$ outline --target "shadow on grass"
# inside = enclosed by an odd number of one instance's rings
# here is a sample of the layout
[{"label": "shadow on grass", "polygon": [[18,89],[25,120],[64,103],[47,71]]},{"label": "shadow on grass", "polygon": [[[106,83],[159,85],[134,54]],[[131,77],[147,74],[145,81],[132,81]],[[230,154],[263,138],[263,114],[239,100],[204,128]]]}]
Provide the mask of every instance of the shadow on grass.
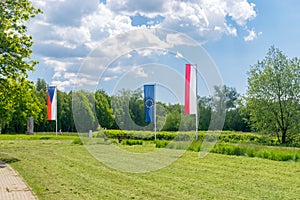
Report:
[{"label": "shadow on grass", "polygon": [[20,161],[19,159],[9,156],[10,155],[0,153],[0,168],[4,168],[5,167],[5,163],[9,164]]}]

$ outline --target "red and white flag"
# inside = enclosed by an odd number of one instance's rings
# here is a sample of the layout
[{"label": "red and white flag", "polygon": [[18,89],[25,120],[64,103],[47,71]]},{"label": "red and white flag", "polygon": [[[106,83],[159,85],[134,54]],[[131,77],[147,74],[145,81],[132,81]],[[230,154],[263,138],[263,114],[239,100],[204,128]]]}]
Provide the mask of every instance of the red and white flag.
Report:
[{"label": "red and white flag", "polygon": [[184,108],[185,114],[196,114],[197,112],[197,94],[196,87],[197,82],[196,80],[197,76],[196,71],[196,65],[188,64],[186,64],[185,79],[185,106]]},{"label": "red and white flag", "polygon": [[49,86],[47,90],[47,110],[48,120],[56,120],[57,116],[57,90],[55,86]]}]

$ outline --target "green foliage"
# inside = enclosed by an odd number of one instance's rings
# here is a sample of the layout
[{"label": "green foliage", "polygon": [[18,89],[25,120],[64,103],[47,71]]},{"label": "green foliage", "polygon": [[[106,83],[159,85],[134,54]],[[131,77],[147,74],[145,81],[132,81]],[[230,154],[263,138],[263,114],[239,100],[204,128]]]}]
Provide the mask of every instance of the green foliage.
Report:
[{"label": "green foliage", "polygon": [[110,138],[114,138],[115,139],[119,136],[128,136],[132,139],[152,140],[154,139],[154,135],[153,132],[143,131],[134,131],[116,130],[100,130],[98,134],[98,135],[102,135],[102,132],[106,137]]},{"label": "green foliage", "polygon": [[33,70],[37,62],[31,59],[30,56],[32,52],[31,48],[33,43],[31,36],[26,33],[27,29],[25,25],[30,19],[40,12],[40,10],[35,9],[30,1],[24,0],[2,0],[0,3],[0,132],[5,132],[12,128],[19,132],[24,132],[23,127],[27,117],[34,116],[36,117],[40,107],[36,104],[36,98],[33,91],[32,84],[26,80],[28,71]]},{"label": "green foliage", "polygon": [[23,140],[74,140],[78,138],[78,135],[70,135],[56,136],[55,133],[53,134],[42,134],[34,135],[16,134],[1,134],[0,136],[0,140],[14,140],[18,141]]},{"label": "green foliage", "polygon": [[123,129],[128,130],[133,129],[136,127],[131,118],[129,110],[129,104],[132,93],[132,91],[128,90],[123,90],[118,92],[120,93],[111,97],[111,105],[115,119],[116,124],[115,126],[121,129]]},{"label": "green foliage", "polygon": [[90,130],[94,130],[98,127],[98,123],[94,114],[93,110],[94,104],[93,100],[94,100],[93,94],[83,91],[76,91],[78,92],[73,92],[72,97],[72,107],[73,115],[76,126],[76,128],[78,132],[86,132]]},{"label": "green foliage", "polygon": [[[150,131],[134,131],[116,130],[103,130],[99,131],[102,132],[109,138],[117,138],[117,136],[130,136],[131,139],[135,139],[150,140],[154,140],[154,133]],[[157,132],[156,134],[156,138],[159,140],[171,140],[175,138],[178,134],[177,132],[169,132],[164,131],[160,132]]]},{"label": "green foliage", "polygon": [[[58,109],[58,130],[65,132],[77,131],[77,129],[85,132],[89,130],[95,130],[99,125],[104,128],[113,128],[117,129],[123,126],[129,130],[153,130],[153,123],[144,123],[144,106],[140,89],[134,92],[123,90],[119,94],[112,97],[108,96],[105,92],[100,90],[93,93],[84,91],[72,92],[66,93],[58,90]],[[195,115],[183,115],[183,106],[178,104],[171,104],[167,105],[157,101],[157,129],[164,131],[169,131],[188,130],[195,130]],[[38,79],[35,88],[30,85],[33,99],[33,108],[38,107],[34,116],[36,132],[51,131],[55,131],[55,122],[47,120],[47,108],[46,93],[47,83],[42,79]],[[26,128],[24,122],[15,127],[13,122],[9,125],[12,120],[12,114],[11,110],[14,105],[15,101],[8,101],[4,96],[0,96],[2,100],[0,103],[2,111],[0,114],[0,127],[4,127],[6,132],[23,132]],[[211,117],[211,98],[201,97],[199,100],[199,129],[203,130],[207,130],[209,126]],[[244,126],[238,126],[238,124],[243,124],[239,115],[225,121],[226,128],[234,130],[243,129]],[[176,134],[160,135],[158,132],[158,139],[165,139],[169,140],[175,137]],[[236,116],[237,109],[228,111],[233,112],[233,116]],[[153,134],[145,136],[143,134],[140,136],[152,138]],[[76,118],[76,123],[79,127],[75,127],[74,115]],[[11,89],[5,95],[11,94],[13,90]],[[26,95],[28,92],[24,92]]]},{"label": "green foliage", "polygon": [[211,98],[205,97],[200,97],[198,101],[199,123],[199,130],[207,130],[209,129],[209,125],[211,120]]},{"label": "green foliage", "polygon": [[51,140],[47,141],[36,140],[28,141],[19,140],[11,141],[0,141],[1,154],[20,160],[10,164],[25,180],[28,185],[33,189],[39,199],[200,199],[241,199],[299,199],[299,190],[296,186],[300,185],[299,172],[299,162],[276,162],[271,160],[254,158],[230,156],[212,153],[202,159],[198,158],[198,153],[189,151],[173,163],[166,167],[151,173],[127,173],[109,168],[95,159],[83,145],[73,145],[70,140],[58,141]]},{"label": "green foliage", "polygon": [[141,140],[122,140],[121,144],[124,145],[130,145],[128,146],[137,145],[143,145],[143,141]]},{"label": "green foliage", "polygon": [[35,93],[34,86],[28,81],[24,79],[23,81],[19,82],[16,80],[8,78],[10,79],[6,79],[6,84],[7,88],[3,91],[0,90],[0,99],[4,101],[0,101],[0,108],[1,112],[0,117],[0,133],[2,130],[2,133],[9,132],[25,133],[26,131],[27,118],[33,116],[38,123],[39,121],[39,114],[41,110],[38,98]]},{"label": "green foliage", "polygon": [[[241,143],[252,144],[273,146],[277,146],[282,145],[278,141],[277,137],[267,135],[263,135],[255,133],[234,132],[230,131],[222,131],[222,134],[220,136],[215,134],[211,131],[199,131],[198,136],[199,138],[197,142],[202,142],[205,137],[207,141],[213,141],[218,140],[218,142],[227,143]],[[154,133],[149,131],[136,131],[114,130],[100,130],[97,135],[105,134],[106,137],[115,139],[119,136],[130,136],[131,139],[144,140],[154,140]],[[178,141],[185,141],[190,140],[194,136],[194,132],[173,132],[161,131],[156,133],[157,141],[161,140],[168,141],[175,139],[175,136]],[[300,147],[300,134],[296,134],[298,135],[294,135],[293,140],[286,146],[296,147]]]},{"label": "green foliage", "polygon": [[31,2],[27,0],[4,0],[0,2],[0,67],[0,78],[10,78],[17,79],[26,77],[28,70],[33,70],[34,66],[37,62],[30,59],[30,56],[32,52],[31,48],[33,43],[31,35],[27,35],[27,29],[25,25],[29,20],[41,11],[33,7]]},{"label": "green foliage", "polygon": [[58,100],[57,104],[58,108],[58,128],[65,132],[72,132],[76,131],[75,125],[73,117],[72,106],[72,92],[66,93],[58,90]]},{"label": "green foliage", "polygon": [[163,130],[164,131],[168,130],[169,131],[178,131],[179,129],[181,117],[182,110],[182,106],[178,105],[180,104],[176,104],[174,105],[169,105],[167,109],[167,114],[166,121],[164,125]]},{"label": "green foliage", "polygon": [[211,152],[216,153],[228,155],[245,156],[251,157],[255,157],[267,159],[279,161],[299,161],[300,153],[300,149],[292,149],[280,147],[273,147],[246,145],[221,144],[223,143],[216,145]]},{"label": "green foliage", "polygon": [[135,124],[141,127],[148,125],[149,124],[145,122],[144,102],[142,94],[144,92],[140,89],[138,89],[132,92],[125,94],[131,95],[128,97],[129,101],[127,105],[129,106],[129,113],[132,120]]},{"label": "green foliage", "polygon": [[299,123],[300,119],[300,107],[299,103],[300,95],[300,60],[297,58],[290,59],[278,49],[273,46],[269,50],[266,57],[262,61],[258,61],[255,65],[251,66],[249,73],[248,81],[249,87],[247,92],[246,103],[246,109],[249,113],[250,117],[250,123],[253,129],[268,133],[276,133],[280,142],[283,143],[288,143],[287,138],[290,133],[299,133],[300,131]]},{"label": "green foliage", "polygon": [[163,140],[155,140],[154,143],[157,149],[158,148],[165,148],[169,143],[169,141]]},{"label": "green foliage", "polygon": [[248,117],[243,114],[245,113],[241,113],[239,108],[234,109],[228,110],[226,112],[226,116],[224,124],[224,126],[223,130],[236,131],[250,132],[251,130],[248,125],[246,121],[243,120],[245,119],[243,118]]},{"label": "green foliage", "polygon": [[83,145],[83,143],[81,139],[79,138],[77,138],[73,140],[72,143],[72,144]]},{"label": "green foliage", "polygon": [[100,91],[96,91],[95,96],[95,110],[98,121],[101,127],[108,128],[112,128],[114,122],[114,118],[111,107],[110,106],[110,97],[102,90],[103,91],[98,90]]}]

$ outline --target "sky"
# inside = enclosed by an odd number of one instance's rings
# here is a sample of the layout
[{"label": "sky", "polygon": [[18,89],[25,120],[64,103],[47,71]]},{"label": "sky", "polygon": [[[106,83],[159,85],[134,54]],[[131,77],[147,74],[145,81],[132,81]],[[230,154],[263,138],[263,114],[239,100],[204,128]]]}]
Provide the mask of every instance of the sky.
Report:
[{"label": "sky", "polygon": [[160,97],[170,102],[176,99],[182,99],[184,68],[185,63],[192,62],[197,65],[199,71],[198,94],[203,95],[210,94],[212,85],[221,83],[234,88],[243,95],[247,89],[247,73],[252,65],[263,59],[272,44],[290,57],[300,57],[299,39],[300,33],[300,3],[295,0],[154,0],[85,0],[32,0],[33,4],[45,12],[30,20],[28,27],[28,33],[32,35],[34,42],[32,58],[39,61],[35,71],[29,73],[29,79],[35,81],[39,78],[45,79],[49,85],[57,85],[60,90],[67,92],[74,89],[85,89],[89,90],[102,89],[113,95],[121,88],[127,86],[133,89],[141,88],[143,84],[153,82],[157,83]]}]

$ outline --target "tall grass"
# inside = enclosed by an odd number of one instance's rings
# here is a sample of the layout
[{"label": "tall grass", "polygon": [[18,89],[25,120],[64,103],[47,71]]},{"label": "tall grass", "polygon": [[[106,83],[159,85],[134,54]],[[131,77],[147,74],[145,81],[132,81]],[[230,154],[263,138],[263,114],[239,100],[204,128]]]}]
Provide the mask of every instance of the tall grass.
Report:
[{"label": "tall grass", "polygon": [[291,148],[283,147],[271,147],[255,145],[246,145],[238,144],[240,145],[232,144],[217,144],[212,150],[211,152],[216,153],[228,155],[244,156],[253,157],[263,158],[272,160],[281,161],[296,161],[296,162],[300,160],[300,149]]}]

